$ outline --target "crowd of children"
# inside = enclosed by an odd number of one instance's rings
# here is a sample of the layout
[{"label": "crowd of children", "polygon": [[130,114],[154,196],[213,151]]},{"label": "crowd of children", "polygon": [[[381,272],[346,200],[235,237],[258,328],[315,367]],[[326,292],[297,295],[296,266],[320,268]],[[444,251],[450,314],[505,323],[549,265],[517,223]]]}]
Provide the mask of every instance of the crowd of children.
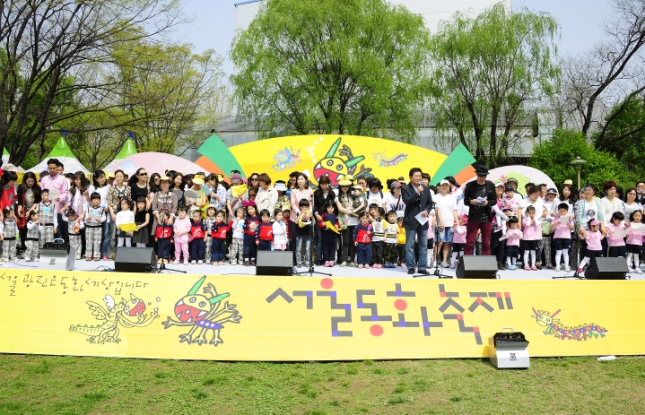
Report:
[{"label": "crowd of children", "polygon": [[[304,173],[293,172],[288,182],[278,180],[269,190],[278,193],[269,206],[258,207],[255,196],[263,190],[254,185],[252,177],[242,193],[231,191],[242,183],[239,172],[232,172],[233,183],[212,187],[212,174],[206,182],[195,175],[193,188],[204,185],[208,202],[187,204],[185,197],[169,212],[170,204],[158,204],[153,216],[149,200],[144,195],[131,199],[135,194],[115,186],[116,210],[108,206],[112,188],[102,171],[94,180],[95,188],[86,194],[87,202],[76,205],[73,191],[64,212],[56,212],[56,201],[50,200],[48,189],[39,190],[39,199],[26,214],[26,225],[23,242],[18,240],[19,231],[14,209],[7,207],[0,214],[0,236],[4,261],[16,260],[17,245],[24,243],[24,258],[30,261],[38,260],[39,250],[64,227],[73,253],[78,260],[83,252],[87,260],[105,260],[106,222],[114,222],[116,229],[116,247],[155,247],[159,263],[256,265],[258,251],[293,251],[295,267],[309,267],[315,263],[329,267],[348,266],[364,269],[406,267],[406,238],[403,220],[405,205],[401,200],[401,188],[406,185],[404,178],[387,180],[388,193],[384,193],[381,181],[376,178],[342,178],[335,190],[324,177],[315,193],[307,193],[311,182]],[[544,265],[557,271],[569,271],[576,263],[580,271],[595,257],[608,256],[625,258],[631,272],[641,272],[640,268],[645,227],[642,223],[645,198],[645,183],[639,182],[636,188],[627,190],[625,200],[610,198],[606,203],[595,196],[595,188],[587,185],[579,196],[569,180],[560,190],[530,183],[525,187],[526,197],[517,190],[517,180],[508,177],[506,183],[496,182],[497,203],[492,209],[491,249],[500,269],[516,270],[519,264],[527,271],[540,269]],[[428,245],[428,266],[456,267],[466,245],[468,206],[464,206],[462,189],[453,177],[445,177],[436,187],[430,186],[435,206],[429,218],[428,241],[414,241]],[[177,181],[173,178],[156,177],[157,184],[172,181],[183,194],[184,181]],[[582,244],[579,260],[573,258],[573,240]],[[604,192],[613,196],[617,186],[608,181]],[[430,176],[424,173],[422,183],[429,186]],[[77,174],[71,178],[70,183],[84,181]],[[602,206],[610,206],[603,223]]]}]

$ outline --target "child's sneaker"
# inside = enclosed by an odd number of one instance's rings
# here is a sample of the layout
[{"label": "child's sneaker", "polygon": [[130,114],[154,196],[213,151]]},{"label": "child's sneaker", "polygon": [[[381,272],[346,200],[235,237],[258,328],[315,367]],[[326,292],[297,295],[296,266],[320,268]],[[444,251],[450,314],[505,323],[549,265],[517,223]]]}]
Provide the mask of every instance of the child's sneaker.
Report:
[{"label": "child's sneaker", "polygon": [[183,263],[184,265],[188,265],[189,263],[189,262],[186,258]]},{"label": "child's sneaker", "polygon": [[237,265],[237,261],[235,260],[230,260],[230,265]]},{"label": "child's sneaker", "polygon": [[571,271],[571,267],[568,265],[566,266],[565,267],[565,272],[569,272]]},{"label": "child's sneaker", "polygon": [[553,267],[551,263],[548,263],[547,266],[548,269],[553,269]]},{"label": "child's sneaker", "polygon": [[639,268],[635,268],[635,272],[641,274],[644,272]]},{"label": "child's sneaker", "polygon": [[244,265],[246,266],[250,266],[251,264],[249,260],[247,259],[244,260]]},{"label": "child's sneaker", "polygon": [[335,266],[335,262],[333,261],[329,261],[329,267],[333,267]]},{"label": "child's sneaker", "polygon": [[220,261],[219,260],[218,265],[225,265],[225,262],[224,261]]},{"label": "child's sneaker", "polygon": [[192,260],[191,263],[191,264],[195,264],[198,262],[196,260]]},{"label": "child's sneaker", "polygon": [[329,265],[330,261],[325,261],[324,264],[325,267],[329,267]]},{"label": "child's sneaker", "polygon": [[102,256],[102,260],[106,261],[109,260],[107,255],[103,255],[105,256]]},{"label": "child's sneaker", "polygon": [[581,268],[577,268],[577,272],[579,273],[583,273],[583,269]]},{"label": "child's sneaker", "polygon": [[451,264],[450,267],[451,269],[455,269],[457,266],[457,262],[455,262]]},{"label": "child's sneaker", "polygon": [[539,269],[535,266],[532,266],[531,269],[532,271],[536,271]]},{"label": "child's sneaker", "polygon": [[219,264],[216,262],[212,262],[212,265],[216,266]]},{"label": "child's sneaker", "polygon": [[558,265],[555,267],[555,271],[557,272],[561,271],[561,269],[560,265]]},{"label": "child's sneaker", "polygon": [[524,267],[525,272],[526,271],[530,271],[531,269],[528,265]]},{"label": "child's sneaker", "polygon": [[366,263],[365,268],[366,269],[370,269],[371,268],[369,264],[368,266]]},{"label": "child's sneaker", "polygon": [[204,261],[202,260],[198,260],[197,263],[199,264],[203,264]]},{"label": "child's sneaker", "polygon": [[363,265],[361,264],[360,264],[356,267],[359,269],[363,269]]},{"label": "child's sneaker", "polygon": [[358,265],[354,262],[350,262],[348,265],[349,267],[356,268],[357,266]]},{"label": "child's sneaker", "polygon": [[345,261],[343,261],[340,265],[340,267],[345,267],[347,266],[347,262]]}]

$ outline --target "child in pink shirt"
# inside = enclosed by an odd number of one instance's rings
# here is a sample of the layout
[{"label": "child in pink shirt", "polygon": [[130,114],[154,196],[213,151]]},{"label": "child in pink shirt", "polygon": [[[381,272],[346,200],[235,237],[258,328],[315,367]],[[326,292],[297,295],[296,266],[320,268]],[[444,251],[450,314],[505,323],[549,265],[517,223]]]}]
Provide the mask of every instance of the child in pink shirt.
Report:
[{"label": "child in pink shirt", "polygon": [[[524,262],[524,270],[532,270],[537,271],[536,262],[536,253],[539,248],[539,242],[542,237],[540,224],[536,217],[536,210],[534,206],[530,205],[526,209],[527,218],[523,220]],[[530,254],[531,262],[529,262],[529,256]]]},{"label": "child in pink shirt", "polygon": [[607,228],[608,232],[607,242],[609,249],[609,257],[626,257],[627,253],[625,242],[625,240],[622,235],[614,236],[615,232],[619,230],[625,230],[626,228],[623,222],[625,218],[623,212],[614,212]]},{"label": "child in pink shirt", "polygon": [[463,254],[466,242],[466,225],[467,217],[462,215],[458,217],[458,225],[453,228],[454,233],[453,238],[453,251],[451,259],[451,263],[450,267],[454,269],[457,265],[457,261],[459,257],[463,256]]},{"label": "child in pink shirt", "polygon": [[569,206],[567,203],[560,203],[558,206],[558,212],[559,216],[554,218],[550,226],[551,231],[553,231],[553,247],[555,251],[555,271],[560,271],[561,269],[560,260],[564,257],[565,272],[570,272],[569,259],[569,250],[571,247],[571,231],[575,228],[571,217],[568,212]]},{"label": "child in pink shirt", "polygon": [[188,249],[189,238],[192,224],[187,216],[187,210],[186,206],[179,206],[177,209],[177,217],[174,223],[175,258],[174,264],[179,264],[182,252],[184,256],[184,264],[187,265],[189,260]]},{"label": "child in pink shirt", "polygon": [[588,262],[594,257],[603,257],[601,241],[605,236],[599,231],[600,221],[593,219],[588,223],[589,229],[584,234],[580,235],[582,239],[586,240],[587,246],[585,256],[579,265],[578,273],[581,273]]},{"label": "child in pink shirt", "polygon": [[516,263],[519,253],[520,240],[522,239],[522,232],[519,228],[519,219],[515,216],[510,216],[507,222],[507,228],[506,235],[499,239],[502,240],[506,240],[506,253],[507,264],[506,268],[509,270],[516,270]]},{"label": "child in pink shirt", "polygon": [[[641,211],[636,210],[630,214],[630,223],[629,225],[630,231],[626,239],[626,248],[627,254],[626,261],[630,272],[642,273],[640,266],[640,255],[642,251],[643,239],[644,232],[641,230],[634,230],[631,228],[641,227],[643,215]],[[634,268],[631,267],[632,257],[634,264]]]}]

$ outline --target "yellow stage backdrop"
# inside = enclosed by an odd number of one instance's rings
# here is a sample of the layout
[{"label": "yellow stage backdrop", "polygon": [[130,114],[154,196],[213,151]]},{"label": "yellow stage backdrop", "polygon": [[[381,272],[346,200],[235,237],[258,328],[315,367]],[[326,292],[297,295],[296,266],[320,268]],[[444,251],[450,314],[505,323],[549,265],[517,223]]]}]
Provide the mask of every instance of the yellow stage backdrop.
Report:
[{"label": "yellow stage backdrop", "polygon": [[470,357],[488,357],[488,338],[503,327],[509,326],[527,335],[530,356],[645,354],[645,281],[548,281],[365,279],[339,278],[161,275],[73,272],[34,272],[23,270],[3,270],[0,274],[0,352],[154,358],[285,361]]},{"label": "yellow stage backdrop", "polygon": [[345,175],[356,177],[378,177],[383,180],[403,176],[407,181],[410,168],[422,166],[424,170],[433,175],[447,158],[446,155],[419,147],[395,141],[365,137],[351,136],[310,135],[297,137],[286,137],[278,139],[262,140],[231,147],[230,150],[234,157],[241,162],[247,175],[253,172],[265,172],[276,175],[281,172],[287,175],[294,170],[304,171],[311,180],[316,183],[318,178],[324,175],[330,177],[331,185],[335,187]]}]

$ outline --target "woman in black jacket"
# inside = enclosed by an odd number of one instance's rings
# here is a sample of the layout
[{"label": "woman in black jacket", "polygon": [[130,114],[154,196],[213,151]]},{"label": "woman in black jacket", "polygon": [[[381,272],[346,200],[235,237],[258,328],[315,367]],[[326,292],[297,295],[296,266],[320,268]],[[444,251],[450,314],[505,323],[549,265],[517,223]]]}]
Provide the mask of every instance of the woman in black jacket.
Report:
[{"label": "woman in black jacket", "polygon": [[26,172],[23,177],[23,181],[18,187],[16,201],[16,219],[19,225],[19,231],[21,242],[21,250],[26,250],[25,243],[27,231],[26,222],[27,214],[33,205],[38,205],[41,201],[41,189],[38,183],[36,176],[33,172]]},{"label": "woman in black jacket", "polygon": [[[318,179],[319,188],[313,193],[314,201],[313,205],[316,222],[319,223],[322,221],[322,216],[325,212],[325,207],[329,201],[335,206],[336,204],[336,194],[330,186],[330,180],[327,176],[323,176]],[[322,230],[318,225],[314,226],[316,234],[316,257],[317,265],[322,265]],[[334,214],[337,214],[336,209]]]}]

